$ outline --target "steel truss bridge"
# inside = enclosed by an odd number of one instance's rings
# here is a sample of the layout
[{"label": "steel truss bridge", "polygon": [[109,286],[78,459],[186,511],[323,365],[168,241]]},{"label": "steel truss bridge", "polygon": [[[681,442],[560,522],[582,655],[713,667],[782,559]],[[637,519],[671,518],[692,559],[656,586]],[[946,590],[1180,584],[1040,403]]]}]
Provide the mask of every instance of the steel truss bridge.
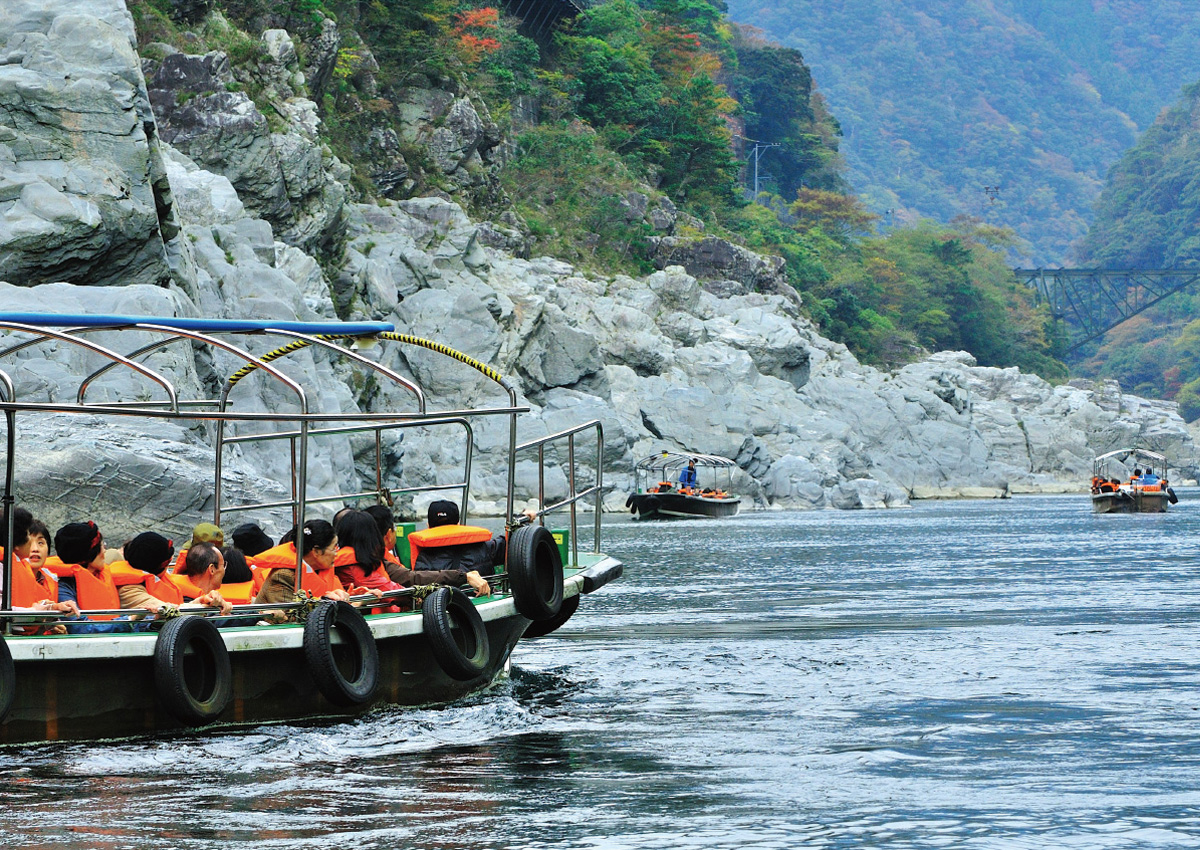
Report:
[{"label": "steel truss bridge", "polygon": [[1072,352],[1130,318],[1200,279],[1200,269],[1061,269],[1013,269],[1018,280],[1036,291],[1040,302],[1048,303],[1053,317],[1066,323],[1069,330],[1068,352]]},{"label": "steel truss bridge", "polygon": [[519,29],[521,33],[541,44],[545,42],[555,26],[564,19],[573,18],[591,6],[596,0],[504,0],[504,5],[507,11],[514,16],[523,20]]}]

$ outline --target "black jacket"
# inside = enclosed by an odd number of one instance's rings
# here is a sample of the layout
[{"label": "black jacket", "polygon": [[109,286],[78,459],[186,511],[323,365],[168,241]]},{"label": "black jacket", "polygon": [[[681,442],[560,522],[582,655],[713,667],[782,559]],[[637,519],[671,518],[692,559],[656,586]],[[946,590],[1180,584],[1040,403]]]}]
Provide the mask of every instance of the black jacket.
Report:
[{"label": "black jacket", "polygon": [[421,548],[414,569],[421,570],[457,570],[464,573],[477,570],[482,576],[493,575],[495,567],[504,564],[506,539],[503,535],[495,535],[490,541],[479,543],[469,543],[447,546]]}]

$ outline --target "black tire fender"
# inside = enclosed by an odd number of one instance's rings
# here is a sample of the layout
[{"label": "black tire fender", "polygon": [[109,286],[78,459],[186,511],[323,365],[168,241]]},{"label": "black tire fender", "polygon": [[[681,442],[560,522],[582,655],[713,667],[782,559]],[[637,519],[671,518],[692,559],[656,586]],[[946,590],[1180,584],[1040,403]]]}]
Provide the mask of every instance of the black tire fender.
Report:
[{"label": "black tire fender", "polygon": [[488,635],[482,619],[471,600],[458,588],[442,587],[429,594],[423,602],[422,617],[424,631],[435,659],[445,673],[458,681],[467,681],[479,677],[487,667],[490,654]]},{"label": "black tire fender", "polygon": [[1170,504],[1175,504],[1178,502],[1178,498],[1172,488],[1168,487],[1166,489],[1168,500]]},{"label": "black tire fender", "polygon": [[0,636],[0,722],[6,717],[14,702],[16,681],[14,663],[10,651],[4,638]]},{"label": "black tire fender", "polygon": [[634,500],[634,494],[630,493],[627,497],[626,503],[626,507],[630,507],[632,511],[632,507]]},{"label": "black tire fender", "polygon": [[516,609],[526,618],[535,621],[547,620],[557,615],[562,604],[563,572],[561,557],[552,534],[540,525],[520,526],[511,532],[508,543],[506,564]]},{"label": "black tire fender", "polygon": [[182,616],[168,621],[158,634],[154,648],[153,665],[156,694],[169,713],[182,723],[189,726],[200,726],[213,721],[224,711],[232,696],[232,670],[228,652],[216,626],[201,616]]},{"label": "black tire fender", "polygon": [[522,636],[524,638],[539,638],[554,632],[566,622],[578,609],[580,602],[580,595],[575,595],[563,599],[559,612],[553,617],[546,620],[531,622]]},{"label": "black tire fender", "polygon": [[[373,698],[378,685],[380,664],[376,643],[368,625],[362,615],[355,607],[344,601],[324,600],[305,619],[303,648],[306,664],[320,692],[334,705],[346,707],[364,704]],[[342,640],[336,652],[332,639],[335,630]],[[351,672],[344,672],[339,662],[348,663]]]}]

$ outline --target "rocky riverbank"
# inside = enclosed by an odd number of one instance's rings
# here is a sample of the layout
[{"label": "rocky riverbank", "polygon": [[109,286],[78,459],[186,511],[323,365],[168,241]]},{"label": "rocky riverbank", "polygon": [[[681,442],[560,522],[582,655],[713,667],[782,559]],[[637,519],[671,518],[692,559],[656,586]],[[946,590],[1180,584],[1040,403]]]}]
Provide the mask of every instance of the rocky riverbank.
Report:
[{"label": "rocky riverbank", "polygon": [[[554,258],[526,256],[527,239],[510,221],[472,221],[449,195],[364,204],[352,202],[344,166],[319,142],[316,105],[305,96],[310,65],[301,68],[291,36],[278,29],[263,34],[264,78],[275,81],[271,122],[235,84],[223,54],[189,55],[182,46],[161,45],[161,61],[136,53],[132,20],[119,0],[5,0],[0,9],[0,249],[3,309],[299,319],[389,320],[401,331],[438,339],[514,377],[532,412],[521,433],[523,440],[594,418],[605,424],[607,508],[623,510],[634,460],[664,447],[726,455],[739,462],[733,486],[759,505],[786,508],[896,507],[914,499],[1078,490],[1087,482],[1095,454],[1134,443],[1165,453],[1195,478],[1193,437],[1172,404],[1129,397],[1114,384],[1053,386],[1015,369],[980,368],[964,353],[944,352],[890,374],[862,365],[842,346],[823,338],[799,311],[799,296],[782,281],[778,264],[720,240],[682,238],[671,205],[633,196],[627,205],[656,229],[659,271],[640,279],[587,275]],[[211,507],[202,431],[164,429],[123,435],[122,454],[88,431],[58,425],[40,430],[16,466],[23,498],[53,513],[63,491],[87,492],[92,515],[130,516],[122,484],[138,491],[136,521],[185,527]],[[442,168],[468,186],[495,164],[496,130],[465,93],[413,89],[410,137],[425,142]],[[41,352],[10,370],[22,398],[48,398],[69,391],[54,352]],[[332,370],[321,370],[320,395],[324,404],[378,409],[390,401]],[[503,490],[494,437],[484,433],[476,472],[477,512],[495,512]],[[414,438],[393,454],[389,473],[412,484],[432,476],[437,452]],[[481,388],[452,386],[446,377],[398,354],[391,366],[476,403]],[[332,486],[353,464],[348,452],[316,469],[317,486]],[[280,487],[281,470],[247,457],[240,473]],[[203,364],[174,363],[184,381],[203,382]],[[99,476],[118,492],[106,495],[93,485]],[[527,475],[520,480],[523,498],[535,491]]]}]

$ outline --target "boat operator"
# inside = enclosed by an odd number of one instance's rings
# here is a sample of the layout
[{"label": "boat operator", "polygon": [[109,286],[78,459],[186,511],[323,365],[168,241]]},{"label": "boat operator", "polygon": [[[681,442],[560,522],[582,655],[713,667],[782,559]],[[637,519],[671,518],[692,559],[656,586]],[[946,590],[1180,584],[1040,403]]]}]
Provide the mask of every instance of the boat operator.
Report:
[{"label": "boat operator", "polygon": [[679,477],[679,484],[681,489],[695,489],[698,484],[698,478],[695,463],[695,459],[689,459],[687,467],[681,470]]}]

